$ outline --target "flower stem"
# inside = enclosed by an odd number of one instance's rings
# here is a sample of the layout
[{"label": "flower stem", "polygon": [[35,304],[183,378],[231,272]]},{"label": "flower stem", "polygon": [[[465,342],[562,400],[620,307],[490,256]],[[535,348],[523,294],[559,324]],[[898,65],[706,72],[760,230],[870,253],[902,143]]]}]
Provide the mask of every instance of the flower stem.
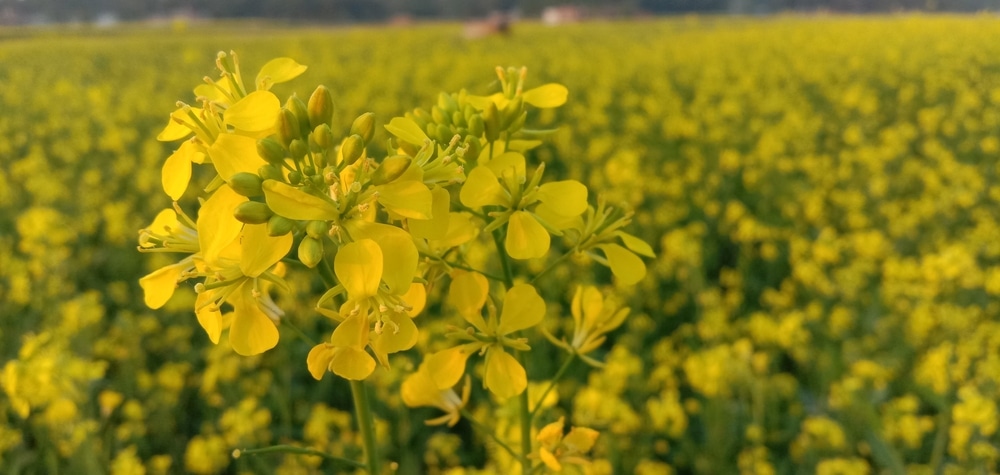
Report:
[{"label": "flower stem", "polygon": [[271,453],[287,453],[301,455],[306,455],[319,456],[344,465],[354,468],[365,468],[365,465],[356,461],[340,457],[334,456],[318,450],[308,448],[289,445],[276,445],[253,449],[238,449],[234,451],[233,456],[237,458],[243,455],[253,455]]},{"label": "flower stem", "polygon": [[488,428],[481,423],[475,420],[469,412],[464,407],[459,411],[465,419],[469,421],[474,428],[482,432],[488,436],[502,448],[506,451],[513,457],[517,459],[520,459],[516,452],[508,445],[499,438],[494,431]]},{"label": "flower stem", "polygon": [[[532,414],[530,410],[529,388],[525,388],[521,393],[519,397],[519,413],[521,437],[521,447],[522,455],[521,459],[522,467],[522,473],[531,473],[531,465],[529,459],[527,458],[528,454],[532,453]],[[524,352],[518,352],[518,358],[523,366],[525,366],[526,360]]]},{"label": "flower stem", "polygon": [[544,269],[533,277],[530,284],[535,284],[541,277],[545,275],[560,264],[570,256],[574,251],[570,250],[565,253],[555,260]]},{"label": "flower stem", "polygon": [[551,390],[553,390],[555,386],[571,365],[577,355],[575,353],[571,353],[559,369],[546,389],[537,400],[535,408],[530,413],[530,417],[533,419],[541,407],[545,398]]},{"label": "flower stem", "polygon": [[379,464],[379,460],[377,451],[374,418],[364,381],[350,380],[352,396],[354,401],[359,429],[362,435],[367,469],[370,475],[376,475],[380,473]]}]

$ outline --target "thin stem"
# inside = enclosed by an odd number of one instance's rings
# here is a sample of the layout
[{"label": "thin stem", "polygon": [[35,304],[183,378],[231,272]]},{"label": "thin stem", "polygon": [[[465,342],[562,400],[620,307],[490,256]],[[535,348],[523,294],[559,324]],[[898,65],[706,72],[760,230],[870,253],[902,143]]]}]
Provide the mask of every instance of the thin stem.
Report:
[{"label": "thin stem", "polygon": [[555,386],[571,365],[576,357],[576,353],[570,353],[568,357],[555,375],[549,385],[537,400],[535,408],[530,413],[532,420],[540,409],[545,398],[555,387]]},{"label": "thin stem", "polygon": [[547,267],[537,274],[535,276],[530,283],[534,285],[541,277],[545,275],[564,261],[575,251],[571,250],[565,253],[548,265]]},{"label": "thin stem", "polygon": [[440,257],[425,253],[421,253],[421,255],[435,261],[443,263],[450,267],[477,273],[481,274],[488,279],[500,282],[504,282],[504,278],[499,276],[494,275],[472,267],[462,264],[450,261]]},{"label": "thin stem", "polygon": [[380,474],[379,463],[379,459],[377,451],[374,418],[367,392],[363,381],[350,380],[352,396],[354,401],[359,429],[362,434],[365,455],[369,474],[376,475]]},{"label": "thin stem", "polygon": [[306,334],[299,328],[286,319],[282,319],[281,325],[286,327],[290,329],[300,338],[311,346],[315,346],[316,342]]},{"label": "thin stem", "polygon": [[504,282],[508,288],[513,287],[513,277],[508,257],[504,246],[502,242],[501,234],[499,228],[492,233],[492,234],[497,250],[504,276]]},{"label": "thin stem", "polygon": [[356,461],[331,455],[321,451],[313,449],[288,445],[276,445],[253,449],[238,449],[234,451],[233,456],[238,457],[245,455],[254,455],[270,453],[289,453],[293,454],[319,456],[344,465],[354,468],[365,468],[365,465]]},{"label": "thin stem", "polygon": [[474,428],[484,433],[492,439],[502,448],[506,451],[513,457],[516,459],[520,459],[516,452],[508,445],[499,438],[494,431],[488,428],[481,423],[475,420],[469,412],[464,407],[459,411],[465,419],[469,421]]},{"label": "thin stem", "polygon": [[[521,437],[521,447],[522,455],[521,460],[523,473],[529,473],[531,468],[530,460],[526,457],[532,452],[532,436],[531,432],[532,426],[532,415],[530,411],[530,401],[528,388],[525,388],[520,395],[519,400],[519,414]],[[523,366],[525,366],[526,360],[524,352],[518,352],[518,358]]]},{"label": "thin stem", "polygon": [[321,259],[317,268],[325,284],[332,287],[332,286],[336,285],[336,279],[332,268],[328,260],[325,257]]}]

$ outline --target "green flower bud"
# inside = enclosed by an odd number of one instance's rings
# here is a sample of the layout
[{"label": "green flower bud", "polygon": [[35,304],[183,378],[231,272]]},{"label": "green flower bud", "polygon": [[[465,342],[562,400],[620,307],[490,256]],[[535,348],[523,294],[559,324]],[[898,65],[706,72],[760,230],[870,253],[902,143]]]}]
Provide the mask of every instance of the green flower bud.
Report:
[{"label": "green flower bud", "polygon": [[287,108],[282,108],[276,123],[277,134],[282,144],[287,147],[292,141],[301,137],[301,133],[298,120],[293,112]]},{"label": "green flower bud", "polygon": [[324,86],[320,84],[314,91],[310,97],[308,103],[308,114],[310,125],[314,128],[324,125],[329,126],[334,112],[334,105],[332,95],[328,89]]},{"label": "green flower bud", "polygon": [[521,115],[514,120],[507,128],[508,131],[512,133],[516,132],[523,128],[526,122],[527,115],[527,111],[523,111]]},{"label": "green flower bud", "polygon": [[306,227],[306,231],[307,235],[313,238],[318,239],[322,238],[329,230],[329,224],[324,221],[312,220],[314,221],[309,221]]},{"label": "green flower bud", "polygon": [[297,171],[291,171],[288,175],[289,183],[293,185],[297,185],[301,183],[303,176],[301,172]]},{"label": "green flower bud", "polygon": [[350,132],[351,135],[359,135],[366,144],[370,143],[374,135],[375,128],[374,115],[372,112],[367,112],[357,117],[354,121],[351,127]]},{"label": "green flower bud", "polygon": [[484,124],[482,116],[477,114],[469,118],[468,123],[469,134],[477,138],[482,136],[484,132]]},{"label": "green flower bud", "polygon": [[230,177],[229,182],[230,187],[237,193],[243,196],[252,197],[260,196],[263,194],[262,187],[262,180],[260,176],[246,172],[239,172]]},{"label": "green flower bud", "polygon": [[467,161],[473,160],[477,158],[480,154],[482,152],[482,148],[478,137],[470,137],[466,142],[467,149],[465,153],[462,158]]},{"label": "green flower bud", "polygon": [[413,119],[422,129],[426,127],[428,123],[432,122],[433,118],[426,110],[422,109],[417,109],[413,111],[411,119]]},{"label": "green flower bud", "polygon": [[454,133],[450,127],[443,124],[438,124],[434,137],[441,143],[449,143],[451,139],[454,135]]},{"label": "green flower bud", "polygon": [[521,96],[517,96],[512,100],[510,101],[504,109],[502,115],[501,127],[505,130],[509,130],[512,123],[517,120],[523,111],[523,101]]},{"label": "green flower bud", "polygon": [[493,142],[497,140],[501,131],[500,124],[500,114],[495,104],[491,101],[483,112],[484,130],[485,136],[488,142]]},{"label": "green flower bud", "polygon": [[446,123],[450,123],[448,116],[443,110],[436,106],[431,108],[431,114],[434,122],[441,124]]},{"label": "green flower bud", "polygon": [[454,111],[451,116],[451,124],[462,127],[466,125],[465,117],[463,115],[460,111]]},{"label": "green flower bud", "polygon": [[371,176],[371,182],[375,185],[380,185],[391,182],[401,176],[409,167],[412,161],[411,157],[403,155],[395,155],[386,158]]},{"label": "green flower bud", "polygon": [[314,128],[310,124],[309,115],[306,104],[294,94],[287,99],[285,106],[292,111],[298,122],[300,133],[306,133]]},{"label": "green flower bud", "polygon": [[328,149],[332,147],[334,143],[333,140],[334,140],[332,130],[328,124],[322,124],[314,128],[311,137],[316,145],[323,149]]},{"label": "green flower bud", "polygon": [[284,177],[280,169],[274,165],[268,165],[261,166],[258,170],[258,176],[260,176],[262,180],[267,180],[271,179],[280,181],[284,181]]},{"label": "green flower bud", "polygon": [[296,139],[291,142],[289,146],[289,150],[294,160],[299,161],[303,160],[305,156],[309,153],[309,149],[304,140]]},{"label": "green flower bud", "polygon": [[257,151],[259,156],[269,163],[281,166],[286,157],[286,151],[280,143],[272,137],[268,137],[257,141]]},{"label": "green flower bud", "polygon": [[265,203],[253,201],[247,201],[238,205],[234,211],[234,216],[237,220],[246,224],[262,224],[267,223],[274,214]]},{"label": "green flower bud", "polygon": [[341,146],[341,152],[345,163],[352,164],[360,158],[364,151],[364,143],[362,138],[360,135],[354,134],[344,139],[344,140]]},{"label": "green flower bud", "polygon": [[295,225],[295,221],[289,219],[278,215],[274,215],[267,221],[267,227],[269,235],[275,237],[285,235],[292,231]]},{"label": "green flower bud", "polygon": [[320,262],[323,257],[323,242],[313,237],[308,236],[303,238],[298,247],[298,257],[301,262],[309,268],[313,268]]}]

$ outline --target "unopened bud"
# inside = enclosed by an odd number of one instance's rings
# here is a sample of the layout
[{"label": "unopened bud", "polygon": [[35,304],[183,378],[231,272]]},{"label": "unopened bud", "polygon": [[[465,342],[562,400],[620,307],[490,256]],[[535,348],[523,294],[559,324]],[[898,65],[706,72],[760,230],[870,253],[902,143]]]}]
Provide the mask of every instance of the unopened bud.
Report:
[{"label": "unopened bud", "polygon": [[267,227],[269,235],[275,237],[282,236],[291,232],[294,227],[295,223],[294,221],[278,215],[274,215],[267,221]]},{"label": "unopened bud", "polygon": [[290,171],[288,177],[289,183],[293,185],[297,185],[301,183],[303,177],[301,172],[297,171]]},{"label": "unopened bud", "polygon": [[380,185],[391,182],[400,177],[409,167],[412,161],[411,157],[403,155],[395,155],[386,158],[371,176],[371,182],[375,185]]},{"label": "unopened bud", "polygon": [[447,113],[437,106],[433,106],[431,110],[431,114],[434,122],[440,124],[446,123],[450,123]]},{"label": "unopened bud", "polygon": [[309,268],[314,268],[321,260],[323,256],[323,245],[321,241],[315,238],[306,235],[301,241],[298,248],[298,256],[300,261]]},{"label": "unopened bud", "polygon": [[314,91],[310,97],[308,103],[308,116],[311,127],[315,128],[325,124],[329,127],[334,111],[334,105],[332,95],[329,90],[324,86],[320,84]]},{"label": "unopened bud", "polygon": [[484,124],[482,116],[477,114],[469,118],[468,122],[468,126],[469,134],[475,137],[481,137],[484,131]]},{"label": "unopened bud", "polygon": [[315,220],[309,222],[306,227],[306,231],[307,235],[313,238],[318,239],[325,235],[329,228],[329,224],[325,221],[321,221]]},{"label": "unopened bud", "polygon": [[278,141],[271,137],[268,137],[257,141],[257,151],[259,156],[269,163],[279,165],[285,160],[286,155],[286,151]]},{"label": "unopened bud", "polygon": [[322,149],[328,149],[333,146],[333,134],[329,124],[322,124],[314,128],[312,135],[313,142]]},{"label": "unopened bud", "polygon": [[523,111],[523,100],[521,96],[517,96],[509,102],[503,111],[501,125],[504,130],[508,130],[513,123],[520,117]]},{"label": "unopened bud", "polygon": [[280,169],[274,165],[263,165],[258,170],[258,176],[263,180],[267,180],[271,179],[276,180],[283,181],[284,177]]},{"label": "unopened bud", "polygon": [[374,113],[368,112],[357,117],[353,123],[350,130],[350,134],[355,135],[359,135],[366,144],[370,143],[374,135],[375,128],[374,117]]},{"label": "unopened bud", "polygon": [[304,141],[299,139],[294,139],[289,145],[289,150],[294,160],[300,161],[307,155],[309,151],[308,147]]},{"label": "unopened bud", "polygon": [[523,111],[507,128],[509,133],[513,133],[518,131],[523,128],[526,122],[527,115],[527,111]]},{"label": "unopened bud", "polygon": [[234,211],[234,216],[237,220],[246,224],[265,224],[274,214],[265,203],[253,201],[248,201],[238,205]]},{"label": "unopened bud", "polygon": [[484,131],[487,142],[494,142],[499,138],[500,130],[500,115],[495,103],[491,101],[487,106],[483,112]]},{"label": "unopened bud", "polygon": [[285,107],[292,111],[298,122],[300,132],[304,134],[313,129],[310,125],[309,115],[306,104],[297,95],[293,94],[286,102]]},{"label": "unopened bud", "polygon": [[450,127],[443,124],[438,124],[436,131],[435,137],[438,142],[443,143],[447,143],[451,138],[454,135]]},{"label": "unopened bud", "polygon": [[250,198],[263,195],[262,186],[262,180],[260,176],[247,172],[239,172],[230,177],[229,182],[230,187],[237,193],[243,196]]},{"label": "unopened bud", "polygon": [[281,109],[276,124],[277,134],[282,143],[287,147],[292,141],[301,137],[301,132],[298,120],[293,112],[286,107]]},{"label": "unopened bud", "polygon": [[341,154],[345,163],[349,165],[355,163],[362,155],[365,149],[363,137],[357,134],[354,134],[346,138],[345,138],[341,146]]}]

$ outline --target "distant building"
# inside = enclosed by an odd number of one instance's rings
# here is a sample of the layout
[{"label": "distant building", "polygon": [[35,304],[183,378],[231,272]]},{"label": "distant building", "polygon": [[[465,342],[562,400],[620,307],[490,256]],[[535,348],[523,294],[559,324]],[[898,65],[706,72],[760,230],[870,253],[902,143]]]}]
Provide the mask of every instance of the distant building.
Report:
[{"label": "distant building", "polygon": [[561,5],[557,6],[546,7],[542,12],[541,17],[543,24],[552,26],[562,24],[579,22],[583,17],[583,13],[579,6],[572,5]]}]

